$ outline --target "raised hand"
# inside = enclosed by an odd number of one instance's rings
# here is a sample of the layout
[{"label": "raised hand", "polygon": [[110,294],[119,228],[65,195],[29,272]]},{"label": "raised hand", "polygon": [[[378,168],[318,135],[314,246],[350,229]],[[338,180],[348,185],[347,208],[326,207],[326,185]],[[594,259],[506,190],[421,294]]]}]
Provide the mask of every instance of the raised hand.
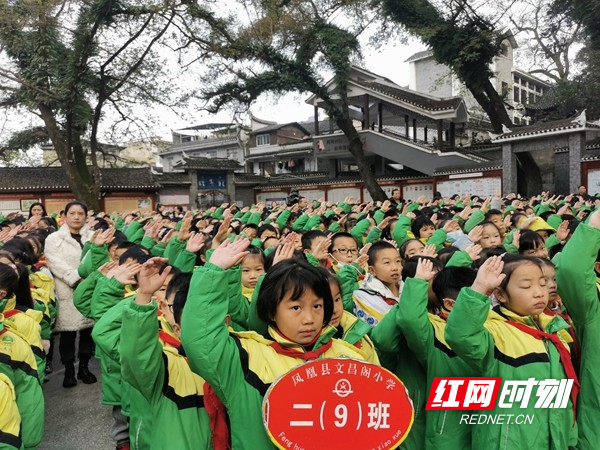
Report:
[{"label": "raised hand", "polygon": [[476,278],[471,288],[475,291],[485,295],[494,289],[500,286],[506,275],[502,273],[504,263],[501,256],[492,256],[483,263],[478,270]]},{"label": "raised hand", "polygon": [[229,229],[231,224],[232,218],[232,216],[225,218],[222,222],[216,235],[214,236],[213,241],[220,245],[222,242],[226,240],[229,233]]},{"label": "raised hand", "polygon": [[142,267],[142,264],[135,262],[131,261],[124,264],[119,265],[115,267],[108,272],[107,277],[111,278],[111,277],[118,281],[124,285],[132,284],[136,284],[137,282],[134,276],[139,273]]},{"label": "raised hand", "polygon": [[113,269],[119,265],[116,261],[109,261],[98,268],[97,270],[106,277],[107,277],[109,272]]},{"label": "raised hand", "polygon": [[426,256],[433,257],[433,258],[437,257],[436,248],[437,247],[433,244],[428,244],[430,245],[425,245],[422,250],[421,253],[422,256]]},{"label": "raised hand", "polygon": [[317,247],[317,249],[313,252],[313,256],[320,261],[326,259],[328,255],[329,255],[328,250],[331,244],[331,238],[327,238],[322,240]]},{"label": "raised hand", "polygon": [[520,240],[521,234],[519,230],[516,230],[513,234],[512,244],[518,249],[520,244]]},{"label": "raised hand", "polygon": [[98,233],[99,234],[94,233],[93,240],[94,244],[101,246],[111,242],[113,239],[116,231],[114,227],[110,227],[105,230]]},{"label": "raised hand", "polygon": [[447,232],[457,231],[460,230],[460,227],[458,223],[458,220],[454,219],[453,219],[451,220],[450,220],[444,225],[443,230]]},{"label": "raised hand", "polygon": [[384,230],[385,228],[389,226],[390,222],[393,218],[394,217],[389,216],[387,217],[385,217],[377,226],[380,230]]},{"label": "raised hand", "polygon": [[428,259],[423,258],[419,258],[418,261],[415,276],[414,278],[421,279],[428,282],[432,280],[436,273],[434,270],[432,261]]},{"label": "raised hand", "polygon": [[274,255],[273,266],[287,259],[292,259],[294,255],[295,245],[293,241],[288,241],[278,245],[275,251],[275,257]]},{"label": "raised hand", "polygon": [[241,238],[231,242],[230,240],[226,240],[216,248],[210,259],[210,263],[214,264],[222,269],[228,269],[240,263],[243,258],[249,253],[246,249],[250,245],[250,241],[246,238]]},{"label": "raised hand", "polygon": [[365,251],[365,253],[360,255],[353,263],[358,265],[358,266],[362,268],[363,267],[367,264],[368,260],[368,255]]},{"label": "raised hand", "polygon": [[468,234],[468,236],[471,241],[475,243],[478,243],[481,239],[483,232],[483,226],[479,225],[476,225]]},{"label": "raised hand", "polygon": [[480,245],[476,244],[470,244],[465,250],[471,259],[474,261],[480,258],[480,255],[483,249]]},{"label": "raised hand", "polygon": [[557,239],[561,241],[565,241],[567,238],[569,234],[569,222],[565,220],[563,221],[562,221],[557,230],[556,235]]},{"label": "raised hand", "polygon": [[144,295],[150,296],[160,289],[171,271],[171,266],[167,265],[161,273],[160,270],[164,265],[168,263],[168,258],[154,257],[146,261],[139,270],[138,279],[138,293]]},{"label": "raised hand", "polygon": [[193,232],[188,239],[186,245],[186,250],[192,253],[198,252],[204,245],[206,238],[204,234],[200,232],[198,233]]},{"label": "raised hand", "polygon": [[372,243],[368,243],[362,247],[359,251],[359,256],[367,255],[368,252],[372,245]]}]

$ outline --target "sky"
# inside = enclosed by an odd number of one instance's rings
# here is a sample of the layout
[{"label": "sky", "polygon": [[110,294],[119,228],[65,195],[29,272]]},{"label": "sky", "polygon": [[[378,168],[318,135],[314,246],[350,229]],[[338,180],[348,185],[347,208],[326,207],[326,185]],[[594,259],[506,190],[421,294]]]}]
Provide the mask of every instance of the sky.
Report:
[{"label": "sky", "polygon": [[[379,50],[370,49],[369,45],[363,45],[363,62],[361,66],[370,71],[388,78],[402,86],[407,86],[409,82],[409,64],[405,62],[411,55],[426,48],[418,39],[410,39],[407,44],[389,45],[384,46]],[[314,112],[313,107],[304,102],[312,95],[308,93],[301,94],[296,92],[276,98],[270,95],[262,95],[250,109],[253,115],[261,119],[282,123],[298,121],[305,121],[313,116]],[[217,115],[211,115],[207,113],[196,115],[194,124],[177,119],[168,126],[174,130],[211,122],[229,122],[233,119],[230,113],[224,112]]]}]

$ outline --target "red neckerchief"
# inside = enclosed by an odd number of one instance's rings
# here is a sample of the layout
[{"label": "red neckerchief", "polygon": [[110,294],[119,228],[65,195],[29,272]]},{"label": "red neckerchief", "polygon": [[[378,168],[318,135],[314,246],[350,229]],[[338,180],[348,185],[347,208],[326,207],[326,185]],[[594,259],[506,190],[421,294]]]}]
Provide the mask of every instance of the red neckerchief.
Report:
[{"label": "red neckerchief", "polygon": [[[278,342],[274,342],[270,344],[278,354],[301,359],[308,361],[317,359],[332,346],[333,341],[331,338],[327,343],[323,344],[319,349],[310,351],[303,352],[293,348],[286,346],[282,345]],[[316,337],[308,346],[313,345],[317,340],[321,334],[320,332]],[[276,332],[280,335],[285,338],[282,334],[277,331]]]},{"label": "red neckerchief", "polygon": [[561,362],[568,378],[574,380],[571,396],[574,416],[575,418],[577,399],[580,388],[580,384],[575,370],[571,360],[571,355],[567,348],[557,335],[548,333],[528,326],[524,324],[512,321],[507,321],[506,323],[540,340],[545,339],[549,340],[559,352]]},{"label": "red neckerchief", "polygon": [[441,310],[440,310],[437,315],[442,319],[447,322],[448,318],[448,314],[447,314]]},{"label": "red neckerchief", "polygon": [[567,313],[556,312],[549,310],[545,310],[544,312],[549,315],[557,315],[564,319],[565,321],[570,327],[567,331],[571,337],[573,341],[572,356],[573,360],[577,362],[581,361],[581,348],[575,331],[574,326],[570,317]]},{"label": "red neckerchief", "polygon": [[397,300],[390,298],[386,298],[384,297],[383,299],[387,305],[393,306],[397,304],[398,302]]},{"label": "red neckerchief", "polygon": [[16,308],[9,311],[6,311],[1,314],[3,314],[5,318],[9,318],[14,316],[17,314],[22,312],[23,311],[17,310]]},{"label": "red neckerchief", "polygon": [[211,386],[205,381],[203,388],[204,407],[209,417],[212,437],[213,450],[231,450],[230,435],[227,418],[227,412],[224,405]]},{"label": "red neckerchief", "polygon": [[159,339],[163,342],[172,346],[178,349],[179,348],[181,347],[181,342],[175,337],[162,330],[159,330]]}]

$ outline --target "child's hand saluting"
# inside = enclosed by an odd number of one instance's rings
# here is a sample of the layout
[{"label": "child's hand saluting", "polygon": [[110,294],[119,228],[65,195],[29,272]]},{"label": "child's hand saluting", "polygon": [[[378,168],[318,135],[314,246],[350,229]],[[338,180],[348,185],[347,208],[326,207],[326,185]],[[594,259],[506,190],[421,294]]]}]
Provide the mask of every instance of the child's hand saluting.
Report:
[{"label": "child's hand saluting", "polygon": [[475,280],[471,288],[475,291],[485,295],[488,295],[490,291],[498,287],[502,282],[506,276],[502,272],[504,265],[504,263],[501,256],[492,256],[485,261],[480,267]]},{"label": "child's hand saluting", "polygon": [[436,273],[433,269],[433,263],[430,259],[419,258],[418,261],[415,276],[415,278],[424,280],[424,281],[428,282],[432,280]]},{"label": "child's hand saluting", "polygon": [[250,241],[246,238],[240,238],[232,242],[227,239],[215,250],[210,259],[210,263],[215,265],[225,270],[230,268],[240,263],[243,258],[249,253],[246,249],[250,245]]}]

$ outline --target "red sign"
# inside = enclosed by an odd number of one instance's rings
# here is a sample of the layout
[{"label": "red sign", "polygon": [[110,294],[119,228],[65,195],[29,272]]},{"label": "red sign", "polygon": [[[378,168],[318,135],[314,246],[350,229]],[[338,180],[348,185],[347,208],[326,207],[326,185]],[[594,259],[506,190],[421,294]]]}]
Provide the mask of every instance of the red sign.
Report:
[{"label": "red sign", "polygon": [[426,410],[493,410],[495,406],[501,383],[501,377],[434,377],[430,392],[426,406]]},{"label": "red sign", "polygon": [[341,449],[365,450],[394,448],[406,438],[413,423],[414,413],[412,402],[403,383],[393,374],[382,367],[362,361],[345,358],[332,358],[312,361],[297,367],[280,378],[270,387],[263,401],[263,418],[268,434],[277,447],[281,449],[303,450],[326,449],[330,450]]}]

